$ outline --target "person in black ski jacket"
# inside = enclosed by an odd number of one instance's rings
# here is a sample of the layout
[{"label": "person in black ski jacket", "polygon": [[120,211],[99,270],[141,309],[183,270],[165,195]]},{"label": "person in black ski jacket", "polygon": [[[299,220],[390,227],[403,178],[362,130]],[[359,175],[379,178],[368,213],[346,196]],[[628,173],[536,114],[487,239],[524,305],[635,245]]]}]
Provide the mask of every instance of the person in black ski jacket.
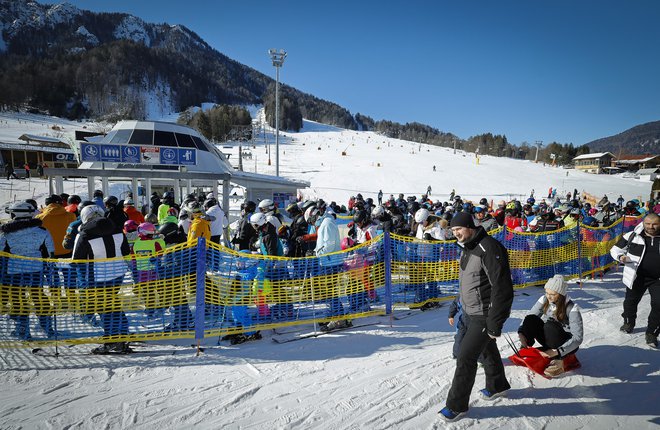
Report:
[{"label": "person in black ski jacket", "polygon": [[[82,223],[74,243],[73,252],[74,265],[78,272],[78,281],[85,285],[96,300],[93,305],[96,312],[100,313],[105,337],[119,337],[128,334],[128,320],[121,307],[121,303],[118,296],[123,280],[128,268],[125,260],[114,258],[129,255],[130,249],[128,242],[123,232],[116,232],[116,227],[110,219],[104,217],[103,209],[95,205],[84,207],[80,216]],[[125,353],[131,351],[126,342],[110,342],[92,350],[95,354],[116,353]],[[75,262],[75,260],[89,260],[85,262]]]},{"label": "person in black ski jacket", "polygon": [[292,220],[290,227],[290,238],[289,257],[305,257],[307,249],[306,249],[305,242],[296,240],[307,234],[309,227],[308,223],[305,221],[304,216],[300,208],[296,203],[293,203],[286,208],[286,211]]},{"label": "person in black ski jacket", "polygon": [[501,243],[487,234],[483,227],[475,227],[472,215],[462,212],[453,217],[450,225],[454,234],[463,250],[460,260],[459,277],[460,295],[464,313],[468,316],[466,333],[460,348],[451,388],[448,394],[446,405],[441,411],[442,418],[451,421],[457,419],[468,410],[469,398],[475,381],[478,357],[482,354],[486,380],[485,389],[481,389],[481,396],[485,399],[490,400],[502,394],[510,388],[495,339],[501,335],[503,324],[509,316],[513,299],[513,287],[507,251]]},{"label": "person in black ski jacket", "polygon": [[104,199],[104,204],[106,208],[105,217],[111,220],[115,229],[113,233],[122,233],[124,223],[128,220],[128,216],[126,214],[123,209],[123,205],[120,205],[117,197],[113,196],[109,196]]},{"label": "person in black ski jacket", "polygon": [[250,200],[241,205],[242,215],[238,228],[231,242],[232,244],[237,245],[239,250],[249,250],[252,244],[256,241],[258,234],[249,222],[250,216],[256,211],[256,204]]}]

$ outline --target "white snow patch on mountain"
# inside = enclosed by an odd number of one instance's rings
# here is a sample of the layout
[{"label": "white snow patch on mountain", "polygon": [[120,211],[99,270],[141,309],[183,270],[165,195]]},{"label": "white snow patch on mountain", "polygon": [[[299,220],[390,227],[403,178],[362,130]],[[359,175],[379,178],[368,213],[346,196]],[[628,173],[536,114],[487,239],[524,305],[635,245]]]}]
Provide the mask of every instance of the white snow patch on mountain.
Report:
[{"label": "white snow patch on mountain", "polygon": [[161,121],[165,118],[172,118],[172,115],[178,115],[174,110],[172,102],[172,92],[170,86],[160,80],[156,85],[146,91],[145,96],[145,116],[147,120],[152,120]]},{"label": "white snow patch on mountain", "polygon": [[53,26],[57,24],[66,22],[70,22],[77,16],[82,14],[82,11],[76,7],[68,3],[63,3],[54,5],[47,10],[45,16],[45,21],[47,25]]},{"label": "white snow patch on mountain", "polygon": [[142,43],[148,47],[151,43],[151,39],[147,30],[146,30],[144,21],[134,16],[127,16],[122,21],[115,29],[113,33],[114,36],[119,39],[125,39],[132,40],[139,43]]},{"label": "white snow patch on mountain", "polygon": [[86,42],[90,44],[90,45],[97,46],[100,42],[98,38],[93,34],[88,31],[86,27],[82,26],[80,26],[75,32],[84,38],[85,38]]}]

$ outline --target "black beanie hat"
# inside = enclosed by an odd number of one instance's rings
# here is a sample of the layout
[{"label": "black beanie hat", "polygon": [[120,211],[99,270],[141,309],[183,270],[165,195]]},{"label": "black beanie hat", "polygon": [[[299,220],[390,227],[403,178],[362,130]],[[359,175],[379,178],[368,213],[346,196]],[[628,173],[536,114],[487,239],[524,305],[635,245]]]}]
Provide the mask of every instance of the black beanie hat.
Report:
[{"label": "black beanie hat", "polygon": [[450,223],[450,227],[465,227],[474,229],[476,227],[474,223],[472,215],[466,212],[460,212],[452,218]]}]

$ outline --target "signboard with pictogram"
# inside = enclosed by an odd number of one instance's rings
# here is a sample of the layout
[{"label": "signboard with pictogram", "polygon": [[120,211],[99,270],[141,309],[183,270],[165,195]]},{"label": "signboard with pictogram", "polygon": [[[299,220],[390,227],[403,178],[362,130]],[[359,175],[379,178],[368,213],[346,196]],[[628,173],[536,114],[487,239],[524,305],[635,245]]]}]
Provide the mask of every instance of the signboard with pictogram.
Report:
[{"label": "signboard with pictogram", "polygon": [[142,146],[140,148],[141,156],[141,160],[143,164],[157,164],[155,165],[161,164],[160,153],[160,147]]},{"label": "signboard with pictogram", "polygon": [[[81,143],[80,148],[81,158],[82,162],[101,162],[135,164],[164,165],[196,165],[196,160],[197,150],[189,148],[165,147],[126,145],[115,145],[101,144]],[[58,161],[64,160],[65,156],[67,161],[75,161],[75,156],[72,154],[57,154]]]}]

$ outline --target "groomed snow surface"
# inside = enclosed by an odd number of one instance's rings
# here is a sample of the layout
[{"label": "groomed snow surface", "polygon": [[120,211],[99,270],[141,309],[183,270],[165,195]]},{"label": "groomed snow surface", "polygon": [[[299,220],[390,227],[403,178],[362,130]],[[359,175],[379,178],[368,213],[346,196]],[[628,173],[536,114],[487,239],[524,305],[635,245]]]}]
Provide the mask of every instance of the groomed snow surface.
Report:
[{"label": "groomed snow surface", "polygon": [[[34,356],[27,350],[0,350],[0,428],[169,429],[187,428],[298,429],[423,429],[432,428],[583,429],[629,429],[656,428],[660,423],[659,352],[644,345],[644,332],[650,307],[648,293],[639,306],[638,326],[632,336],[619,332],[624,291],[620,271],[608,273],[604,280],[586,280],[581,287],[571,281],[568,294],[582,307],[586,338],[578,354],[582,368],[550,381],[507,363],[506,372],[512,386],[509,397],[486,403],[475,395],[484,385],[483,369],[478,372],[469,414],[454,424],[445,424],[436,413],[443,407],[455,367],[451,354],[454,333],[447,321],[447,306],[390,322],[388,317],[373,318],[379,324],[284,344],[271,342],[272,332],[263,332],[264,339],[236,346],[216,346],[217,339],[207,339],[205,353],[197,357],[189,339],[135,347],[148,352],[126,356],[88,356],[91,345],[59,348],[59,358]],[[313,182],[306,194],[345,204],[349,195],[359,193],[375,199],[379,189],[388,194],[422,194],[429,185],[433,186],[432,198],[445,200],[452,188],[469,199],[527,196],[533,187],[540,196],[551,186],[568,191],[577,190],[615,198],[622,193],[626,199],[647,195],[651,184],[615,176],[592,175],[521,161],[483,156],[477,166],[473,155],[386,138],[370,133],[347,131],[308,122],[300,133],[283,134],[281,149],[281,174]],[[57,122],[69,133],[83,125],[48,117],[19,119],[3,114],[0,123],[0,140],[13,142],[19,134],[47,130]],[[0,181],[1,202],[34,196],[41,205],[49,190],[44,180],[7,182],[3,177]],[[514,336],[521,320],[543,291],[539,286],[517,290],[512,314],[504,330]],[[263,142],[250,149],[255,158],[245,161],[245,170],[274,174],[275,165],[268,166]],[[86,180],[65,180],[65,192],[86,195]],[[503,357],[513,353],[503,338],[497,342]],[[114,186],[111,190],[119,196],[122,187]]]},{"label": "groomed snow surface", "polygon": [[[511,366],[505,358],[507,376],[512,386],[508,396],[488,403],[475,395],[484,385],[483,369],[479,369],[468,416],[448,426],[437,414],[444,404],[454,370],[451,354],[454,333],[447,321],[447,306],[390,323],[388,317],[380,317],[381,324],[284,344],[273,343],[268,332],[262,340],[235,346],[212,346],[216,339],[209,339],[205,352],[198,357],[187,341],[177,342],[186,346],[156,345],[135,348],[148,353],[112,357],[87,355],[91,346],[61,347],[59,358],[34,356],[28,350],[2,351],[0,410],[4,428],[101,428],[172,429],[176,428],[347,429],[505,428],[512,429],[629,429],[652,428],[660,424],[658,403],[659,351],[646,347],[643,334],[649,307],[648,295],[640,304],[639,326],[631,336],[618,331],[624,290],[618,273],[606,275],[605,281],[586,281],[581,288],[570,282],[569,295],[582,307],[586,338],[578,354],[582,368],[549,381],[523,368]],[[517,290],[512,313],[504,328],[513,336],[523,317],[543,291],[539,286]],[[503,357],[513,353],[502,338],[497,342]]]}]

